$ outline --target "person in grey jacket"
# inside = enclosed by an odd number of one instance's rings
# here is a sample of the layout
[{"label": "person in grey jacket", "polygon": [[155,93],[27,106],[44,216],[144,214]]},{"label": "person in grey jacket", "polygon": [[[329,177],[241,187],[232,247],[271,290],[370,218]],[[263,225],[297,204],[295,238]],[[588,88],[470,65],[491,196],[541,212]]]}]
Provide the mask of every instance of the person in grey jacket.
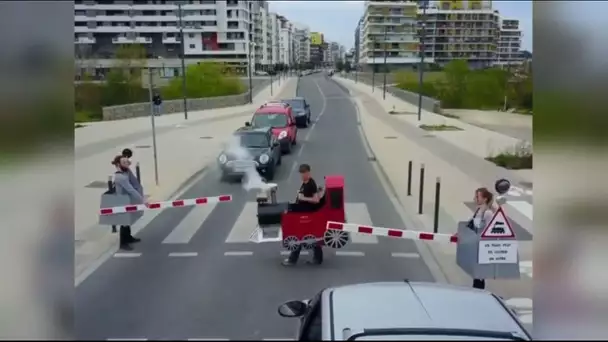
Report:
[{"label": "person in grey jacket", "polygon": [[138,192],[144,196],[144,190],[142,185],[140,181],[137,177],[133,172],[131,168],[131,159],[133,155],[132,149],[126,148],[122,150],[122,156],[127,158],[128,159],[129,169],[129,178],[131,183],[135,188]]},{"label": "person in grey jacket", "polygon": [[[131,172],[129,167],[130,163],[126,157],[120,155],[115,157],[113,163],[117,170],[114,176],[114,182],[117,195],[127,195],[130,199],[130,204],[144,204],[144,198],[143,193],[140,193],[132,183],[130,179],[130,174]],[[139,242],[141,240],[132,236],[130,226],[120,226],[119,236],[120,248],[124,250],[132,250],[131,243]]]},{"label": "person in grey jacket", "polygon": [[[474,199],[477,205],[477,208],[468,225],[470,229],[474,230],[477,234],[481,234],[484,229],[489,224],[492,219],[494,214],[493,205],[493,194],[486,188],[480,188],[475,191],[475,195]],[[473,284],[473,288],[485,289],[485,279],[474,279]]]}]

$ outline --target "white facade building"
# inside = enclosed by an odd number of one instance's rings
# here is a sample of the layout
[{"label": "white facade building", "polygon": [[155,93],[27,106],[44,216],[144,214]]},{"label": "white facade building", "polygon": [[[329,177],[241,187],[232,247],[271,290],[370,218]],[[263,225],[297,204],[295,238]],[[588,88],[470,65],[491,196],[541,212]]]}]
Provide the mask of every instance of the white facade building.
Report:
[{"label": "white facade building", "polygon": [[419,41],[417,34],[417,9],[418,5],[416,1],[365,1],[361,39],[360,52],[360,63],[375,67],[384,64],[386,50],[386,64],[392,65],[399,64],[410,64],[419,63],[420,58],[418,49]]},{"label": "white facade building", "polygon": [[294,59],[296,64],[302,64],[307,63],[311,61],[311,41],[310,43],[311,32],[310,28],[306,25],[299,23],[294,23],[294,40],[297,41],[298,48],[294,52]]},{"label": "white facade building", "polygon": [[275,64],[291,65],[293,58],[292,44],[294,37],[294,24],[284,17],[279,16],[279,31],[278,58]]},{"label": "white facade building", "polygon": [[513,19],[505,19],[501,19],[499,36],[498,39],[498,45],[497,60],[496,64],[501,65],[521,64],[525,59],[521,52],[522,32],[519,20]]}]

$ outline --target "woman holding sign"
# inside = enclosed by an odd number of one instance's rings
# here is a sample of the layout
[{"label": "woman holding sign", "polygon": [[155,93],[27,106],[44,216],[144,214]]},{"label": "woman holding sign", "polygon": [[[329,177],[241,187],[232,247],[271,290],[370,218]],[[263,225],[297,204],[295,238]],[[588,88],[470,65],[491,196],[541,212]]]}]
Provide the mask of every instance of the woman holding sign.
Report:
[{"label": "woman holding sign", "polygon": [[[493,194],[486,188],[480,188],[475,191],[474,200],[477,206],[477,208],[473,216],[468,223],[468,227],[479,234],[480,234],[492,219],[494,214],[493,205]],[[479,289],[485,289],[485,279],[474,279],[473,283],[473,287]]]}]

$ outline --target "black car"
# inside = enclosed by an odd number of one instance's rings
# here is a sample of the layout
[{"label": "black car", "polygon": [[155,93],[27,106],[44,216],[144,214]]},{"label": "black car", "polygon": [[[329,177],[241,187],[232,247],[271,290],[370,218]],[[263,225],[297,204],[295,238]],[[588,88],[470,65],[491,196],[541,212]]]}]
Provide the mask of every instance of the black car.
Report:
[{"label": "black car", "polygon": [[303,97],[297,97],[289,99],[282,99],[281,101],[291,106],[296,122],[296,126],[299,128],[306,128],[311,122],[311,113],[310,106]]},{"label": "black car", "polygon": [[273,136],[271,128],[262,128],[242,127],[233,134],[237,138],[240,145],[249,152],[249,156],[240,156],[234,151],[225,150],[218,156],[217,160],[222,172],[222,180],[227,179],[229,177],[243,177],[249,169],[254,168],[267,180],[273,180],[277,166],[281,164],[281,151],[279,141]]}]

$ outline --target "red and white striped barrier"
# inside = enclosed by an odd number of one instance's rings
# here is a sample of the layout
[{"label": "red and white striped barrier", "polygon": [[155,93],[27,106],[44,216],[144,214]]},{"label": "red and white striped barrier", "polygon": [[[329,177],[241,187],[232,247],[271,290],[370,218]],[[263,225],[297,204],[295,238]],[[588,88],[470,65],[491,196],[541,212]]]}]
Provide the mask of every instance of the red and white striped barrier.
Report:
[{"label": "red and white striped barrier", "polygon": [[155,210],[160,209],[183,207],[201,205],[215,203],[232,202],[232,195],[219,195],[221,196],[209,197],[205,197],[161,202],[133,205],[105,208],[101,208],[99,212],[100,215],[108,215],[141,211]]},{"label": "red and white striped barrier", "polygon": [[338,230],[355,233],[378,236],[416,240],[437,241],[447,243],[457,243],[458,239],[456,235],[434,233],[420,232],[408,230],[393,229],[360,225],[351,223],[344,223],[329,221],[327,223],[326,229],[331,230]]}]

